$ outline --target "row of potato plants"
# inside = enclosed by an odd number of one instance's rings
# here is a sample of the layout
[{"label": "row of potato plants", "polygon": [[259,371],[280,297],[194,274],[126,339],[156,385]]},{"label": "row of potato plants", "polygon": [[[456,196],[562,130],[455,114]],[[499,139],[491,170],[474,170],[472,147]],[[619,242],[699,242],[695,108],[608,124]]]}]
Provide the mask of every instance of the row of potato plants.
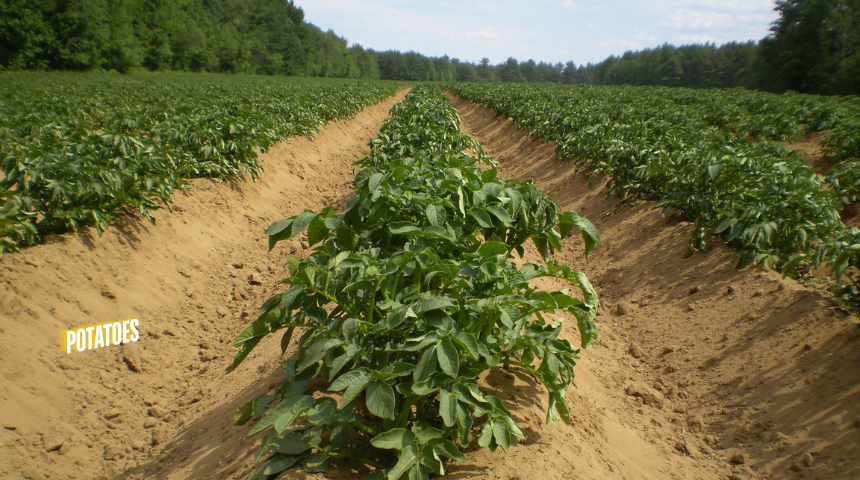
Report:
[{"label": "row of potato plants", "polygon": [[[276,389],[243,405],[233,419],[238,424],[256,421],[248,435],[264,433],[257,456],[267,458],[251,479],[265,478],[300,463],[307,471],[325,471],[332,459],[349,459],[369,465],[368,479],[426,479],[432,474],[444,475],[446,460],[463,461],[463,449],[474,442],[489,449],[508,449],[523,436],[504,401],[479,386],[483,374],[495,366],[522,369],[548,389],[547,423],[572,421],[564,396],[580,349],[561,337],[563,318],[549,317],[561,311],[576,319],[582,349],[591,346],[598,334],[593,320],[600,303],[586,276],[549,258],[573,230],[581,233],[588,254],[600,239],[593,225],[573,211],[563,212],[531,183],[499,178],[492,160],[483,155],[479,144],[459,130],[459,117],[437,86],[419,85],[397,106],[371,143],[371,154],[357,162],[352,198],[340,213],[329,207],[317,212],[308,211],[274,223],[267,230],[271,246],[305,232],[313,251],[304,261],[288,255],[287,289],[264,302],[258,319],[237,338],[236,368],[265,336],[282,331],[280,346],[286,351],[295,333],[302,332],[296,355],[282,364],[287,377]],[[529,282],[540,277],[563,278],[577,290],[542,291]],[[528,240],[536,246],[546,264],[525,263],[519,268],[512,260],[514,251],[522,256]]]},{"label": "row of potato plants", "polygon": [[256,155],[276,142],[293,135],[308,135],[329,121],[352,116],[364,107],[391,95],[403,85],[394,83],[272,78],[249,76],[171,75],[24,74],[0,74],[0,254],[39,242],[44,235],[75,230],[84,225],[94,226],[100,234],[126,210],[138,211],[141,216],[152,220],[151,212],[165,205],[169,207],[172,192],[188,178],[205,177],[224,179],[231,176],[256,178],[262,167]]},{"label": "row of potato plants", "polygon": [[654,200],[667,216],[676,212],[695,222],[690,243],[691,250],[706,250],[707,233],[719,234],[738,251],[739,266],[755,263],[802,275],[821,263],[831,263],[838,277],[849,272],[852,282],[843,293],[855,301],[853,266],[860,266],[860,232],[843,225],[839,215],[844,203],[858,199],[849,189],[832,188],[834,184],[860,184],[860,173],[821,177],[799,156],[778,142],[801,138],[805,131],[825,128],[834,129],[826,148],[843,158],[846,171],[854,172],[858,136],[849,129],[860,117],[860,102],[854,97],[820,97],[790,93],[782,96],[743,90],[698,90],[643,87],[619,87],[493,84],[449,84],[454,94],[490,107],[546,141],[556,141],[558,159],[570,161],[592,175],[604,174],[608,179],[608,193],[627,201]]}]

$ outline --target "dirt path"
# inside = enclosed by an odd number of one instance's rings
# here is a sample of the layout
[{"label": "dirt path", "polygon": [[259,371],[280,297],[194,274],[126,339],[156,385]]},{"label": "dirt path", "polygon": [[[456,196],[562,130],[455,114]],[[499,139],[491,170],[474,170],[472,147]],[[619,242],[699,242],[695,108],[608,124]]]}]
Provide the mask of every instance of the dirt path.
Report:
[{"label": "dirt path", "polygon": [[781,478],[828,479],[860,477],[860,342],[854,331],[854,318],[833,306],[831,301],[793,281],[756,268],[735,269],[733,253],[716,239],[709,240],[710,253],[684,257],[691,228],[690,223],[665,220],[648,202],[608,215],[617,204],[606,199],[605,180],[596,179],[590,189],[584,175],[555,160],[555,145],[543,144],[486,108],[451,97],[462,118],[464,131],[474,136],[499,163],[500,176],[535,180],[537,186],[567,209],[577,210],[598,225],[603,242],[584,263],[579,239],[569,239],[560,259],[587,272],[604,305],[597,321],[602,335],[597,347],[585,352],[577,368],[576,386],[569,394],[571,411],[576,419],[574,426],[542,426],[543,400],[517,412],[528,424],[529,440],[506,456],[479,453],[469,458],[480,478],[639,479]]},{"label": "dirt path", "polygon": [[[241,330],[256,317],[255,310],[279,287],[285,250],[302,253],[302,240],[296,239],[267,254],[265,228],[275,220],[342,200],[353,177],[351,163],[368,152],[367,142],[376,135],[391,106],[406,95],[402,92],[350,119],[330,124],[312,139],[294,137],[289,144],[278,144],[260,158],[266,169],[258,182],[218,183],[206,180],[191,181],[192,190],[175,196],[176,212],[158,214],[156,226],[133,219],[98,238],[92,230],[55,237],[45,244],[0,258],[0,478],[86,478],[145,477],[194,479],[244,477],[251,465],[246,459],[259,440],[243,441],[245,430],[232,427],[230,420],[237,405],[274,383],[269,373],[278,371],[278,345],[263,343],[238,371],[226,372],[236,350],[230,345]],[[57,345],[60,330],[132,317],[140,320],[140,342],[68,354]]]}]

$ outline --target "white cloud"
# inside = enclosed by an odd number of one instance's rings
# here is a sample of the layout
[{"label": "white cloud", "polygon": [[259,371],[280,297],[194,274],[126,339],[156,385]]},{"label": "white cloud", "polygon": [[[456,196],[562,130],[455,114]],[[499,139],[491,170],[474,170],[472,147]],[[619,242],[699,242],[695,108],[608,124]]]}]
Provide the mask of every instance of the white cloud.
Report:
[{"label": "white cloud", "polygon": [[641,50],[645,46],[638,42],[630,40],[624,39],[611,39],[603,42],[599,44],[599,47],[605,50],[616,51],[623,49],[624,51],[635,50]]},{"label": "white cloud", "polygon": [[667,21],[660,22],[660,26],[665,28],[680,29],[708,29],[721,26],[727,26],[732,24],[734,20],[734,16],[730,14],[702,11],[683,8],[676,11],[671,15]]},{"label": "white cloud", "polygon": [[775,6],[775,1],[769,0],[700,0],[689,2],[682,2],[686,5],[699,5],[716,11],[739,12],[760,12],[765,11],[772,12]]},{"label": "white cloud", "polygon": [[579,7],[571,0],[566,0],[562,1],[561,6],[567,9],[574,11],[578,11]]},{"label": "white cloud", "polygon": [[697,43],[695,44],[712,43],[722,43],[723,39],[718,38],[711,35],[691,35],[683,34],[677,36],[673,38],[673,42],[675,45],[690,44]]},{"label": "white cloud", "polygon": [[470,31],[465,33],[465,38],[472,38],[489,39],[498,38],[502,37],[502,33],[495,27],[490,26],[488,27],[484,27],[477,30]]}]

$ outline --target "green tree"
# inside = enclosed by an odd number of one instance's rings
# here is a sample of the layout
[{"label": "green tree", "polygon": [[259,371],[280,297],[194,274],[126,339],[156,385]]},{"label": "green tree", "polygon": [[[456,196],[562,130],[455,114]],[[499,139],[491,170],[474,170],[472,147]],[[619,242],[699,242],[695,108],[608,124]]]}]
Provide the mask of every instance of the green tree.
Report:
[{"label": "green tree", "polygon": [[577,67],[572,61],[568,61],[564,66],[561,75],[561,83],[568,84],[576,84],[576,79]]},{"label": "green tree", "polygon": [[109,40],[105,50],[102,67],[107,69],[111,69],[121,72],[127,72],[133,68],[141,66],[144,57],[143,51],[135,34],[134,23],[134,2],[130,0],[114,0],[110,4],[108,21],[110,26]]},{"label": "green tree", "polygon": [[502,82],[517,82],[521,83],[525,81],[521,71],[520,70],[520,66],[516,59],[509,57],[506,62],[498,66],[498,75]]},{"label": "green tree", "polygon": [[493,69],[490,65],[488,58],[483,58],[477,68],[478,74],[482,81],[491,82],[495,81],[496,77],[495,73]]},{"label": "green tree", "polygon": [[759,83],[768,90],[781,91],[787,89],[812,93],[860,93],[860,84],[857,80],[860,68],[860,0],[780,0],[775,8],[781,15],[771,29],[772,35],[761,42],[760,56],[762,60],[758,74]]},{"label": "green tree", "polygon": [[39,70],[48,68],[52,51],[56,50],[56,35],[50,23],[46,21],[46,13],[56,11],[56,2],[52,0],[4,0],[0,5],[0,66],[6,69],[17,70],[28,69]]}]

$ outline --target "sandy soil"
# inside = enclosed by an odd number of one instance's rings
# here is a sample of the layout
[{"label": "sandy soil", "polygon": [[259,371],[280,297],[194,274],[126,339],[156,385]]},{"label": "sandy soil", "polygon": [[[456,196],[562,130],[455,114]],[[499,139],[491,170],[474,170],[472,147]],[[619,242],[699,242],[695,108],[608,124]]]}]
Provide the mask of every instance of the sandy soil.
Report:
[{"label": "sandy soil", "polygon": [[[277,338],[262,344],[236,372],[227,369],[235,350],[229,344],[254,317],[254,310],[279,287],[285,252],[304,253],[302,238],[267,252],[263,230],[272,220],[345,200],[352,175],[351,162],[360,156],[401,94],[348,120],[329,125],[313,139],[294,139],[262,156],[266,171],[257,183],[219,184],[203,180],[176,198],[177,212],[159,214],[157,226],[132,220],[98,238],[90,231],[53,238],[48,244],[0,258],[0,478],[244,478],[251,471],[258,438],[244,439],[248,427],[233,427],[229,419],[239,404],[279,382]],[[582,355],[568,398],[575,424],[544,426],[546,392],[517,371],[492,370],[482,382],[508,403],[527,438],[507,454],[473,450],[464,464],[450,466],[453,479],[691,479],[762,478],[835,479],[860,478],[860,346],[852,318],[822,296],[772,272],[733,268],[733,253],[712,238],[710,253],[684,258],[691,224],[665,220],[647,202],[615,213],[599,178],[590,189],[583,175],[555,159],[554,146],[538,142],[486,109],[455,98],[467,132],[474,135],[499,162],[502,176],[532,179],[565,208],[582,212],[598,226],[604,241],[585,263],[579,238],[570,238],[559,258],[586,272],[601,296],[600,341]],[[59,330],[130,317],[141,320],[142,339],[136,343],[68,355],[58,347]],[[356,478],[357,471],[347,465],[322,475],[288,471],[280,479]],[[569,323],[567,338],[576,339],[574,323]],[[527,251],[526,260],[537,261],[535,251]]]},{"label": "sandy soil", "polygon": [[[406,95],[402,92],[348,120],[331,123],[313,138],[293,138],[289,144],[278,144],[261,157],[265,170],[258,182],[218,183],[207,180],[192,180],[190,190],[175,196],[175,212],[159,212],[156,225],[132,219],[98,238],[93,230],[51,238],[48,243],[0,258],[0,478],[114,478],[127,471],[130,478],[244,478],[252,465],[246,459],[258,440],[242,440],[247,430],[231,426],[232,415],[238,405],[274,384],[280,350],[276,344],[262,344],[237,371],[226,372],[235,350],[230,343],[255,316],[256,309],[279,288],[285,251],[302,254],[304,243],[298,238],[268,253],[265,229],[272,221],[339,201],[346,196],[353,176],[351,163],[368,152],[367,142],[376,135],[391,106]],[[140,320],[141,341],[68,355],[58,344],[61,330],[132,317]]]},{"label": "sandy soil", "polygon": [[[571,248],[559,257],[587,272],[604,305],[598,319],[602,337],[597,347],[582,354],[570,409],[578,415],[573,427],[540,427],[535,420],[539,409],[520,413],[543,438],[521,450],[521,458],[493,458],[494,471],[506,463],[510,475],[522,478],[703,478],[798,478],[843,479],[860,477],[860,341],[854,332],[856,318],[835,307],[830,300],[776,273],[753,268],[735,269],[732,251],[711,238],[710,253],[684,257],[692,224],[666,220],[648,202],[610,214],[617,203],[606,200],[605,180],[597,179],[590,189],[584,175],[555,160],[554,145],[542,144],[488,109],[451,97],[463,119],[464,126],[500,164],[501,176],[534,179],[539,188],[556,199],[564,209],[575,209],[596,223],[603,242],[584,263],[578,239],[568,239]],[[538,458],[524,471],[522,459]],[[524,473],[539,470],[541,476]]]},{"label": "sandy soil", "polygon": [[804,158],[810,166],[814,168],[816,172],[822,175],[826,175],[836,162],[836,158],[824,154],[823,148],[821,142],[824,138],[832,132],[832,130],[827,130],[816,132],[808,131],[804,138],[793,143],[788,144],[782,143],[788,148],[796,152]]}]

